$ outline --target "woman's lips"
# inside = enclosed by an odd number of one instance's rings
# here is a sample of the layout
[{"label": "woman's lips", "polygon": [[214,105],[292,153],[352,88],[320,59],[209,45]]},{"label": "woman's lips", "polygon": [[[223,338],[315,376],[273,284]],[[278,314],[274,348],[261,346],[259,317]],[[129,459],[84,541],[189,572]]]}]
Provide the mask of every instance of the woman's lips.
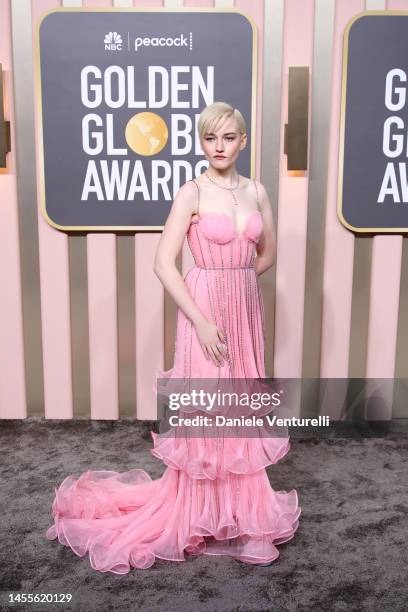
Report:
[{"label": "woman's lips", "polygon": [[217,159],[225,159],[225,156],[213,156]]}]

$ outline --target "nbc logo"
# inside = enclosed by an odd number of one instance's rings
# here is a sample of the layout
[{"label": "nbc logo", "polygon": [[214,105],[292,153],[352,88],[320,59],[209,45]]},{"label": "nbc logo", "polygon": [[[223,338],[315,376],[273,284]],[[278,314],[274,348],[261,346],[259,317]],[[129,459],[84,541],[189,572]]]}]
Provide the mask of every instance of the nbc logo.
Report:
[{"label": "nbc logo", "polygon": [[104,38],[105,50],[122,50],[122,39],[121,35],[116,32],[108,32],[110,33],[106,34]]}]

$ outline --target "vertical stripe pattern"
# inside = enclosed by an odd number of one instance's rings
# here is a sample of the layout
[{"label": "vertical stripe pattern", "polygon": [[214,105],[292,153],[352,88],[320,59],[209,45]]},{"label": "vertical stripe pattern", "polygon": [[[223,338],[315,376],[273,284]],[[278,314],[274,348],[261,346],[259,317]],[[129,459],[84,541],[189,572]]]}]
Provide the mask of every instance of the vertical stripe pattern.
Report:
[{"label": "vertical stripe pattern", "polygon": [[[337,201],[344,27],[353,16],[365,10],[408,10],[404,0],[304,0],[214,0],[68,0],[8,1],[0,5],[0,48],[4,73],[5,115],[11,122],[11,146],[6,169],[0,170],[1,259],[0,270],[4,296],[0,304],[0,418],[18,418],[35,415],[53,418],[91,417],[96,419],[155,418],[156,408],[152,385],[156,370],[173,366],[177,309],[153,272],[153,260],[161,232],[65,233],[50,226],[41,216],[39,182],[41,159],[32,153],[39,150],[41,130],[32,41],[43,12],[56,7],[99,7],[236,8],[252,18],[258,30],[257,87],[253,100],[255,105],[255,158],[251,174],[264,184],[271,200],[277,233],[277,264],[263,275],[238,306],[241,312],[250,312],[258,290],[263,292],[262,323],[248,322],[256,342],[264,332],[266,371],[269,376],[308,378],[389,378],[407,376],[408,239],[400,235],[357,236],[342,226],[337,217]],[[308,172],[288,173],[283,148],[283,130],[287,119],[289,66],[309,66],[310,82]],[[221,291],[227,303],[237,284],[249,285],[253,280],[245,264],[253,265],[253,254],[233,243],[229,253],[217,248],[212,253],[215,262],[237,261],[243,267],[210,291]],[[307,390],[291,406],[295,412],[318,410],[333,417],[340,414],[347,389],[343,393],[311,395]],[[381,400],[374,404],[369,392],[367,399],[372,415],[381,418],[405,414],[405,402],[388,387],[376,392]],[[194,264],[187,238],[176,262],[181,275]],[[238,317],[223,322],[227,333],[240,324]]]}]

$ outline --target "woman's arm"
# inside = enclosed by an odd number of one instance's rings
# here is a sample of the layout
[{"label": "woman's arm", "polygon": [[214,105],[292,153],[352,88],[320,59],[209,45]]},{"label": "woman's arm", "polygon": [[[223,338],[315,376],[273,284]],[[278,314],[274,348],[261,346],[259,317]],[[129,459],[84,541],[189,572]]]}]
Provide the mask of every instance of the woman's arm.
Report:
[{"label": "woman's arm", "polygon": [[179,307],[190,320],[194,326],[206,359],[211,359],[215,365],[222,365],[226,352],[226,346],[219,344],[226,341],[222,331],[215,323],[208,320],[194,301],[183,279],[176,266],[176,258],[182,247],[198,197],[197,188],[192,182],[186,182],[178,191],[174,200],[157,248],[154,264],[154,272]]},{"label": "woman's arm", "polygon": [[254,263],[255,272],[258,276],[274,265],[276,258],[276,235],[271,203],[267,192],[264,186],[258,181],[256,181],[259,197],[259,202],[263,219],[264,231],[256,247],[257,253]]},{"label": "woman's arm", "polygon": [[194,203],[197,197],[197,187],[190,182],[186,182],[180,188],[175,197],[157,248],[154,264],[154,272],[178,306],[182,309],[184,313],[194,324],[206,319],[192,298],[183,279],[176,266],[176,258],[182,247],[194,210]]}]

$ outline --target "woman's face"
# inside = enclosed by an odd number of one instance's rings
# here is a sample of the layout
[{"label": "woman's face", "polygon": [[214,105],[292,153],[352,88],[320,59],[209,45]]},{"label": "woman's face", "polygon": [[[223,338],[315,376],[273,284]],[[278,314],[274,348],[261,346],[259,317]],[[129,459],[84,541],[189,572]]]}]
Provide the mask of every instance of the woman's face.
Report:
[{"label": "woman's face", "polygon": [[235,163],[240,151],[246,146],[246,134],[240,134],[234,117],[230,117],[224,121],[222,125],[217,127],[214,131],[205,133],[201,145],[209,164],[219,171],[225,170]]}]

